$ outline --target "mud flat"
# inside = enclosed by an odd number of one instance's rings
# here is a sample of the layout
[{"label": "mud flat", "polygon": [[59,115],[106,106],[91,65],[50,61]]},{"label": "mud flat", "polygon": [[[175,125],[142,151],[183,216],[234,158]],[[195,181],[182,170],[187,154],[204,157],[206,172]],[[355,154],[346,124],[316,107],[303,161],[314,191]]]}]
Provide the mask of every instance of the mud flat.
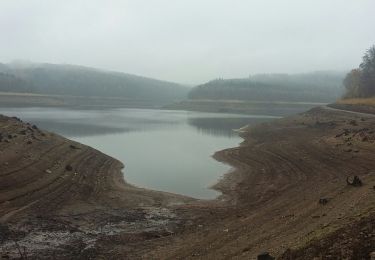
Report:
[{"label": "mud flat", "polygon": [[[201,201],[172,194],[139,189],[123,182],[121,171],[123,164],[93,149],[41,130],[12,118],[0,117],[0,130],[2,137],[0,144],[0,210],[1,226],[0,247],[4,256],[17,257],[24,253],[35,257],[70,259],[78,258],[137,259],[254,259],[259,252],[269,251],[271,255],[286,259],[308,259],[324,256],[328,259],[354,259],[369,258],[369,254],[375,249],[375,210],[375,159],[375,116],[368,114],[359,114],[319,107],[302,114],[244,129],[241,134],[245,139],[241,146],[221,151],[215,154],[215,158],[235,167],[214,188],[223,192],[220,197],[212,201]],[[347,185],[345,178],[358,175],[364,184],[360,188]],[[328,202],[323,205],[318,203],[322,198]]]}]

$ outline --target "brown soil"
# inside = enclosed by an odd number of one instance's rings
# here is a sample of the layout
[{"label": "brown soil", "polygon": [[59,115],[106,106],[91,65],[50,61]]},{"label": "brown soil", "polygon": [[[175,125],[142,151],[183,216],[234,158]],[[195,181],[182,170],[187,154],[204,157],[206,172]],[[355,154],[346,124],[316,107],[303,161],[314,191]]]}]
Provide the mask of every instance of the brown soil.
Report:
[{"label": "brown soil", "polygon": [[[214,201],[199,201],[176,195],[139,189],[126,184],[121,178],[121,163],[93,149],[67,140],[61,137],[32,128],[14,119],[0,117],[0,131],[4,139],[0,143],[0,214],[3,224],[0,228],[3,254],[15,256],[20,255],[17,249],[25,246],[29,255],[38,253],[38,257],[70,258],[137,259],[253,259],[262,251],[269,251],[271,255],[285,259],[369,259],[370,252],[374,251],[375,161],[373,157],[375,150],[375,116],[351,113],[327,108],[316,108],[305,113],[247,129],[242,134],[245,140],[239,147],[217,152],[215,158],[237,167],[214,187],[224,194]],[[364,184],[360,187],[347,186],[346,177],[358,175]],[[318,204],[321,198],[328,199],[326,204]],[[72,166],[72,171],[65,170],[68,164]],[[26,135],[19,134],[25,128]],[[10,134],[18,137],[6,138]]]},{"label": "brown soil", "polygon": [[171,208],[172,205],[190,202],[194,199],[182,196],[137,188],[125,183],[121,170],[123,166],[120,162],[94,149],[66,139],[60,136],[39,129],[35,126],[21,122],[19,119],[0,116],[0,224],[0,248],[4,257],[21,257],[20,249],[25,250],[27,255],[50,258],[52,253],[55,258],[81,258],[88,254],[101,255],[96,253],[96,243],[106,237],[120,235],[128,238],[132,241],[152,239],[159,236],[170,235],[180,221]]}]

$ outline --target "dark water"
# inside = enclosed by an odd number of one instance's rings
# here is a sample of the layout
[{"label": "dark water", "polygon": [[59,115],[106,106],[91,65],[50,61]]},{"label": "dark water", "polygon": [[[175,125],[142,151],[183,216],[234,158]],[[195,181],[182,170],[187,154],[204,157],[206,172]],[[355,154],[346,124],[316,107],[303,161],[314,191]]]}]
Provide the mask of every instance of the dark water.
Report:
[{"label": "dark water", "polygon": [[0,113],[11,116],[17,116],[40,127],[60,134],[64,136],[95,148],[125,163],[124,173],[126,181],[137,186],[187,195],[198,198],[210,199],[216,197],[219,193],[208,188],[217,182],[219,178],[229,170],[229,166],[216,161],[211,157],[216,151],[236,146],[243,140],[232,130],[251,124],[269,121],[275,118],[271,116],[254,116],[177,111],[134,109],[92,110],[77,110],[42,108],[16,108],[14,109],[0,109]]}]

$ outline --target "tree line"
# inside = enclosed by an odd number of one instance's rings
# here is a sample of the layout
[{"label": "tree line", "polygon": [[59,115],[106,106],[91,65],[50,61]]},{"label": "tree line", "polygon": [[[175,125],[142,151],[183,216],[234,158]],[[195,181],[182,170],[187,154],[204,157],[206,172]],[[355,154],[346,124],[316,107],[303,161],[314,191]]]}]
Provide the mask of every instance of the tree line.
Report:
[{"label": "tree line", "polygon": [[329,72],[316,72],[300,74],[261,74],[253,75],[248,78],[236,79],[216,79],[194,88],[189,92],[189,99],[195,99],[226,100],[281,101],[331,102],[342,96],[343,90],[342,82],[345,76],[345,72]]},{"label": "tree line", "polygon": [[0,92],[20,92],[53,95],[82,96],[89,96],[110,98],[112,97],[133,100],[143,100],[153,102],[169,103],[180,100],[185,99],[190,89],[179,84],[123,73],[107,71],[71,65],[45,64],[32,63],[28,64],[0,64]]},{"label": "tree line", "polygon": [[0,72],[0,92],[17,92],[32,93],[34,90],[33,86],[24,80],[21,79],[11,74],[7,73]]},{"label": "tree line", "polygon": [[346,93],[344,98],[356,98],[375,97],[375,45],[371,46],[365,53],[363,57],[362,62],[359,67],[352,70],[347,74],[343,82],[346,89]]}]

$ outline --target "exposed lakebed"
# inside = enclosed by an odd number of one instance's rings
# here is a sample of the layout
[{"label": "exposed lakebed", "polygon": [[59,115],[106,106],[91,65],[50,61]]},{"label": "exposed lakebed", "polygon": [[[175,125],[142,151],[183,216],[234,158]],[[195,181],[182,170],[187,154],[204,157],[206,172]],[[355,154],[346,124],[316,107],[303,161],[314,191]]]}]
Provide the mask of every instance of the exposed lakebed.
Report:
[{"label": "exposed lakebed", "polygon": [[126,181],[136,186],[186,195],[197,198],[208,199],[215,198],[219,193],[209,187],[216,183],[220,177],[229,171],[230,167],[213,159],[212,155],[217,151],[236,146],[243,140],[233,130],[244,126],[272,120],[275,116],[222,114],[145,109],[78,110],[53,108],[7,108],[0,109],[0,113],[10,116],[16,116],[41,127],[97,149],[123,162],[125,166],[124,173]]}]

